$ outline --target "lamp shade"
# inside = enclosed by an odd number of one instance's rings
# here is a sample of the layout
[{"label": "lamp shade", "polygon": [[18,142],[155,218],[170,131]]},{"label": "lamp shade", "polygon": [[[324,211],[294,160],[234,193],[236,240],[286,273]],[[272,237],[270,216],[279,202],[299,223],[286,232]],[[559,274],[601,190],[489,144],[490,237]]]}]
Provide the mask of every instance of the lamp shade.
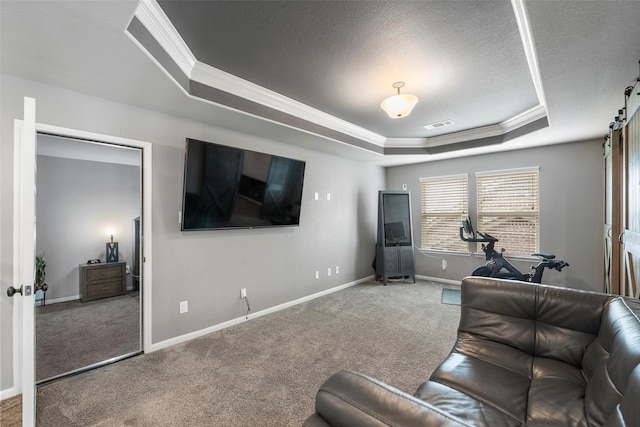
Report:
[{"label": "lamp shade", "polygon": [[383,100],[380,106],[388,115],[391,118],[400,118],[408,116],[418,101],[418,99],[415,95],[405,94],[402,95],[398,94]]}]

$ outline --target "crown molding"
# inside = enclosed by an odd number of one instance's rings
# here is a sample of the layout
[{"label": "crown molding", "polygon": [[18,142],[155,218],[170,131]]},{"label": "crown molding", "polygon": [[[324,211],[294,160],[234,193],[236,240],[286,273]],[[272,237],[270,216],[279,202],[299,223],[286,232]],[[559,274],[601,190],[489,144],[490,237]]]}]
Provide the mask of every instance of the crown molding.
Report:
[{"label": "crown molding", "polygon": [[383,147],[386,140],[384,136],[378,134],[321,111],[295,100],[268,89],[201,62],[196,62],[191,75],[191,80],[205,85],[243,98],[308,121],[381,147]]},{"label": "crown molding", "polygon": [[185,75],[191,80],[285,113],[372,144],[384,148],[385,137],[289,98],[285,96],[203,63],[197,60],[164,12],[155,0],[141,0],[134,15],[145,27]]},{"label": "crown molding", "polygon": [[387,138],[385,144],[385,148],[428,148],[428,138],[424,137],[422,138]]},{"label": "crown molding", "polygon": [[502,122],[495,124],[441,135],[432,137],[418,138],[388,138],[385,144],[385,148],[430,148],[493,137],[504,135],[547,116],[547,110],[545,106],[541,105],[536,106]]},{"label": "crown molding", "polygon": [[462,142],[482,139],[504,135],[526,125],[546,116],[547,112],[546,107],[538,105],[502,122],[495,124],[444,135],[427,138],[427,147],[438,147],[444,145],[453,144]]},{"label": "crown molding", "polygon": [[141,0],[134,14],[135,17],[141,22],[187,77],[191,75],[193,69],[197,61],[195,57],[164,12],[155,0]]},{"label": "crown molding", "polygon": [[383,136],[311,107],[297,101],[201,62],[197,60],[164,12],[155,0],[141,0],[136,10],[135,15],[187,77],[194,81],[302,119],[372,144],[383,148],[387,138]]},{"label": "crown molding", "polygon": [[533,84],[540,104],[546,107],[546,98],[544,92],[534,41],[529,22],[528,14],[523,0],[513,0],[511,1],[523,46]]},{"label": "crown molding", "polygon": [[535,121],[548,116],[548,112],[546,106],[542,104],[539,104],[515,116],[500,123],[500,126],[504,129],[504,133],[510,132]]}]

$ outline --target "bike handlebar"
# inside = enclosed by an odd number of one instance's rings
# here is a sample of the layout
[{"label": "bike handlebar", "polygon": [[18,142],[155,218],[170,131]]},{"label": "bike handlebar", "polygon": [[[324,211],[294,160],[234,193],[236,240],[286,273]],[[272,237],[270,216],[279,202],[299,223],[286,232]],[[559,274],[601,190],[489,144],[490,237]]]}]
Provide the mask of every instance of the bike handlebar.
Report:
[{"label": "bike handlebar", "polygon": [[545,266],[550,269],[554,269],[558,271],[561,271],[564,267],[568,267],[569,265],[568,263],[562,260],[558,261],[552,261],[548,262]]},{"label": "bike handlebar", "polygon": [[499,240],[488,234],[479,231],[476,233],[482,237],[478,238],[474,235],[470,238],[465,237],[464,234],[465,230],[464,227],[460,227],[459,231],[460,239],[467,242],[496,242]]}]

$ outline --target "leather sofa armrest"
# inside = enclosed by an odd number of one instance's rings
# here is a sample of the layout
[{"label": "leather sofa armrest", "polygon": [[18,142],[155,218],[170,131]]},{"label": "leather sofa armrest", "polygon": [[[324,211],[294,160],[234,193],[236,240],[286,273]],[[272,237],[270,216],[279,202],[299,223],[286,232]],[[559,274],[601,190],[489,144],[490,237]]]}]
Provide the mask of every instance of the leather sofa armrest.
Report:
[{"label": "leather sofa armrest", "polygon": [[329,427],[331,426],[327,423],[326,423],[317,413],[312,415],[306,419],[303,425],[303,427]]},{"label": "leather sofa armrest", "polygon": [[[338,372],[327,379],[316,394],[315,414],[310,420],[319,415],[327,425],[338,427],[376,427],[393,425],[420,426],[470,426],[442,410],[397,389],[365,375],[345,370]],[[322,425],[310,423],[305,425]]]}]

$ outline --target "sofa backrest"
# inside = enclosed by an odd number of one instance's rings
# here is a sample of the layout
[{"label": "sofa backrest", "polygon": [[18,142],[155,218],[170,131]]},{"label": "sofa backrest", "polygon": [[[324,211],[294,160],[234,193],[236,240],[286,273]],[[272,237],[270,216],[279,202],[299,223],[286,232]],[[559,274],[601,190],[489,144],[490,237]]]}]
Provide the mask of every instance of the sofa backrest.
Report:
[{"label": "sofa backrest", "polygon": [[601,325],[597,338],[587,349],[583,361],[583,372],[588,381],[585,397],[586,415],[590,425],[604,425],[607,421],[610,425],[637,426],[640,419],[640,411],[637,398],[640,393],[640,347],[640,301],[618,297],[608,303],[603,313]]},{"label": "sofa backrest", "polygon": [[[483,337],[490,340],[512,346],[532,356],[556,359],[580,367],[585,350],[596,337],[600,328],[600,321],[603,308],[610,297],[604,294],[519,282],[476,277],[467,277],[463,281],[461,320],[459,330]],[[473,293],[463,292],[466,286],[473,287]]]},{"label": "sofa backrest", "polygon": [[602,314],[611,297],[606,294],[540,285],[542,286],[537,286],[536,323],[536,347],[534,355],[538,357],[545,357],[563,361],[581,368],[585,352],[588,347],[595,339],[601,327]]}]

